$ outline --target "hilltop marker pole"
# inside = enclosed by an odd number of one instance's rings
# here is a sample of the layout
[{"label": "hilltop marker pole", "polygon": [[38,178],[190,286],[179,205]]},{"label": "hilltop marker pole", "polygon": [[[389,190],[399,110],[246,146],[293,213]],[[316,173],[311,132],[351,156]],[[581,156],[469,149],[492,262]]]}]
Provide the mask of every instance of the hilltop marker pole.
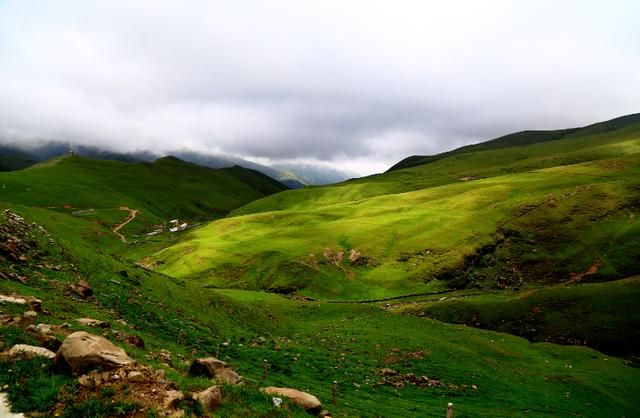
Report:
[{"label": "hilltop marker pole", "polygon": [[332,383],[333,383],[332,390],[332,404],[335,405],[337,404],[337,384],[338,382],[334,380]]},{"label": "hilltop marker pole", "polygon": [[268,361],[265,357],[263,364],[263,369],[262,378],[263,384],[266,380],[267,376],[268,362]]},{"label": "hilltop marker pole", "polygon": [[453,403],[448,403],[447,408],[447,418],[453,418],[454,416],[454,407]]}]

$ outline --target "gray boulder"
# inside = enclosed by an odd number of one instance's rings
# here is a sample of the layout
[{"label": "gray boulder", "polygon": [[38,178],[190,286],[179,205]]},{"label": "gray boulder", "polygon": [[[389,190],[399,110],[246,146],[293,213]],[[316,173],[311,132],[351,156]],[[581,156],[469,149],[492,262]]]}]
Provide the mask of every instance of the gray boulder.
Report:
[{"label": "gray boulder", "polygon": [[86,371],[99,367],[105,370],[111,370],[134,362],[128,356],[125,351],[113,344],[105,338],[82,331],[70,334],[66,337],[55,356],[55,363],[63,367],[68,367],[73,375],[79,375]]}]

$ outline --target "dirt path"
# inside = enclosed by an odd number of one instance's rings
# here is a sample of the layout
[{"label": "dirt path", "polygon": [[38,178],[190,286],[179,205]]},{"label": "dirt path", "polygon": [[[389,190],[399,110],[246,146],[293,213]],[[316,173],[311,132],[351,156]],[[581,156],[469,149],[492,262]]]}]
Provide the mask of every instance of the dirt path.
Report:
[{"label": "dirt path", "polygon": [[571,273],[570,278],[567,282],[568,283],[575,283],[581,280],[586,276],[592,275],[597,273],[602,265],[602,261],[599,259],[595,259],[594,264],[588,268],[588,269],[583,272],[579,273]]},{"label": "dirt path", "polygon": [[138,213],[138,210],[133,210],[126,206],[123,206],[118,209],[120,210],[129,212],[129,214],[125,220],[122,223],[118,224],[111,229],[113,233],[117,236],[118,239],[127,244],[126,238],[119,232],[122,228],[135,219]]}]

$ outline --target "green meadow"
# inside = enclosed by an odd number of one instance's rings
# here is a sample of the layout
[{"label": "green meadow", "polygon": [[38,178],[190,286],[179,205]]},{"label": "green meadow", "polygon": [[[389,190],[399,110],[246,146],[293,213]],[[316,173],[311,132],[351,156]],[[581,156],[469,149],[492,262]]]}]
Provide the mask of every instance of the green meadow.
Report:
[{"label": "green meadow", "polygon": [[[129,164],[74,157],[58,158],[24,170],[0,173],[0,210],[9,209],[37,226],[8,234],[27,244],[21,260],[0,252],[0,293],[37,297],[43,301],[37,321],[55,325],[70,323],[70,331],[103,332],[139,363],[162,369],[179,390],[187,393],[211,386],[210,380],[189,375],[189,360],[217,355],[246,378],[245,387],[223,386],[221,408],[209,412],[191,402],[180,404],[187,416],[309,416],[299,408],[275,408],[270,397],[257,391],[262,386],[288,386],[315,394],[334,417],[445,417],[447,403],[454,403],[456,417],[631,417],[640,407],[639,320],[636,307],[639,295],[640,217],[640,124],[629,118],[578,130],[514,135],[486,146],[449,153],[382,174],[328,186],[283,192],[283,186],[253,171],[241,169],[213,170],[166,157],[153,163]],[[75,402],[79,383],[46,361],[0,362],[0,380],[15,410],[51,416],[158,416],[158,411],[140,412],[131,387],[122,387]],[[84,316],[108,322],[114,331],[138,335],[146,345],[138,349],[115,340],[113,331],[87,328],[74,321]],[[35,334],[19,326],[0,326],[0,341],[3,351],[16,343],[39,344]],[[146,238],[147,233],[175,218],[199,225],[182,232]],[[81,299],[69,289],[82,278],[93,287],[94,297]],[[140,213],[122,229],[124,243],[111,230],[127,218],[125,206]],[[28,307],[1,304],[2,315],[18,316]],[[163,364],[156,355],[162,348],[173,353],[173,365]],[[331,404],[333,381],[337,382],[337,403]],[[262,379],[264,360],[269,364],[266,379]]]},{"label": "green meadow", "polygon": [[430,164],[332,186],[284,192],[251,203],[234,211],[232,216],[211,223],[188,234],[181,242],[163,250],[152,258],[157,270],[172,276],[188,278],[209,286],[272,290],[283,293],[301,292],[312,297],[335,300],[362,300],[465,287],[524,286],[540,282],[561,282],[569,279],[571,272],[583,272],[599,259],[601,263],[597,278],[624,278],[637,272],[636,256],[640,253],[638,213],[640,166],[639,125],[634,125],[617,131],[561,141],[452,156]]}]

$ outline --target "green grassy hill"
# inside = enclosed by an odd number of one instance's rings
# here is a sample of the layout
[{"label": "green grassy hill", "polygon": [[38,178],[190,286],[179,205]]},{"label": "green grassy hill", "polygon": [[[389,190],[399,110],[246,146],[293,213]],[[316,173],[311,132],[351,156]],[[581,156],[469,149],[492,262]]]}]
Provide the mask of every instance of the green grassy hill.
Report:
[{"label": "green grassy hill", "polygon": [[[25,220],[23,231],[2,228],[5,221],[0,217],[0,234],[7,233],[25,243],[18,253],[26,259],[18,262],[1,252],[0,272],[27,276],[26,282],[0,279],[0,293],[40,298],[43,305],[36,322],[54,325],[70,324],[65,333],[81,330],[104,334],[141,364],[164,370],[165,377],[186,394],[209,387],[212,381],[188,375],[189,362],[198,357],[217,355],[248,379],[246,387],[222,387],[222,405],[211,416],[244,416],[301,417],[310,416],[290,406],[291,412],[273,406],[271,397],[258,393],[259,385],[291,386],[317,395],[333,416],[384,417],[444,416],[448,401],[455,403],[456,417],[535,416],[630,416],[640,405],[636,393],[640,370],[626,365],[623,361],[584,347],[566,347],[544,343],[532,344],[519,337],[440,322],[418,316],[389,313],[376,304],[360,304],[294,301],[278,295],[259,292],[208,289],[193,281],[167,277],[94,250],[81,242],[39,232],[39,228],[25,226],[50,216],[49,210],[11,205]],[[31,361],[0,362],[0,383],[16,409],[66,417],[159,416],[152,410],[142,410],[137,397],[138,385],[124,382],[110,388],[81,389],[76,379],[54,368],[49,360],[36,359]],[[0,325],[0,341],[5,348],[17,343],[41,345],[41,337],[18,324]],[[91,298],[81,300],[68,289],[81,278],[87,280],[95,292]],[[94,329],[75,322],[82,316],[109,322],[110,329]],[[3,317],[19,317],[29,307],[1,305]],[[145,348],[136,348],[116,338],[121,335],[135,335],[145,342]],[[201,407],[185,402],[180,407],[189,413],[205,416]],[[331,405],[331,381],[338,381],[338,405]],[[174,360],[169,366],[157,354],[162,349],[169,350]],[[270,362],[267,380],[262,382],[262,365],[265,358]],[[53,333],[55,338],[64,338],[62,326]],[[428,376],[430,386],[418,384],[424,376]]]},{"label": "green grassy hill", "polygon": [[596,273],[586,276],[585,281],[609,280],[637,274],[640,251],[638,208],[640,200],[640,123],[621,128],[558,141],[454,155],[429,164],[329,186],[282,192],[253,202],[233,212],[230,216],[191,233],[185,240],[157,254],[152,260],[159,271],[177,277],[192,279],[209,286],[272,290],[286,293],[297,291],[324,299],[369,299],[455,288],[516,288],[533,284],[564,282],[597,264]]},{"label": "green grassy hill", "polygon": [[[18,172],[0,174],[0,294],[40,298],[43,306],[34,322],[54,325],[54,340],[78,329],[105,335],[138,362],[163,371],[165,378],[186,396],[179,406],[189,416],[310,417],[289,402],[288,409],[274,407],[271,397],[258,392],[260,386],[290,386],[316,395],[336,417],[406,417],[445,416],[447,402],[455,403],[456,417],[634,416],[638,408],[640,322],[636,312],[640,251],[640,124],[627,119],[587,127],[580,135],[545,142],[495,147],[454,154],[430,163],[330,186],[279,192],[281,185],[257,173],[241,169],[211,170],[171,158],[138,165],[71,157],[55,159]],[[139,386],[125,381],[106,388],[86,388],[45,360],[7,361],[0,358],[0,384],[16,410],[49,416],[140,417],[160,415],[158,410],[140,405]],[[222,406],[211,412],[190,400],[190,393],[213,385],[211,380],[189,374],[190,361],[217,355],[247,379],[245,387],[222,386]],[[28,306],[0,304],[0,347],[4,350],[17,343],[52,344],[21,319]],[[146,240],[145,233],[173,218],[206,224],[180,234],[166,234]],[[140,211],[121,231],[130,245],[118,241],[111,229],[131,215],[121,207]],[[74,320],[85,316],[108,322],[110,329],[89,328]],[[93,289],[93,297],[80,297],[72,286],[84,279]],[[121,335],[133,335],[144,340],[144,348],[126,344]],[[5,208],[24,217],[24,222],[9,221]],[[172,352],[173,362],[167,363],[159,353],[163,349]],[[337,381],[337,405],[331,403],[333,381]],[[264,359],[268,359],[268,376],[262,381]]]},{"label": "green grassy hill", "polygon": [[175,218],[190,223],[223,217],[230,211],[251,201],[287,189],[269,177],[238,167],[229,169],[215,170],[184,162],[172,157],[164,157],[152,163],[138,163],[132,164],[73,156],[56,158],[33,166],[24,170],[0,174],[0,201],[47,209],[58,214],[58,222],[64,224],[70,216],[85,220],[85,235],[94,235],[96,240],[104,235],[104,241],[117,244],[108,229],[126,220],[129,212],[120,209],[127,208],[139,211],[135,219],[119,231],[131,241],[137,235],[144,237],[159,226],[167,226],[168,221]]},{"label": "green grassy hill", "polygon": [[568,138],[573,138],[590,135],[596,133],[604,133],[620,129],[640,122],[640,114],[631,114],[607,121],[594,124],[585,127],[548,131],[523,131],[507,135],[491,140],[472,145],[465,146],[452,151],[430,156],[423,156],[417,155],[409,157],[399,162],[390,168],[389,171],[393,171],[426,164],[454,155],[493,149],[497,149],[535,144],[558,140]]}]

